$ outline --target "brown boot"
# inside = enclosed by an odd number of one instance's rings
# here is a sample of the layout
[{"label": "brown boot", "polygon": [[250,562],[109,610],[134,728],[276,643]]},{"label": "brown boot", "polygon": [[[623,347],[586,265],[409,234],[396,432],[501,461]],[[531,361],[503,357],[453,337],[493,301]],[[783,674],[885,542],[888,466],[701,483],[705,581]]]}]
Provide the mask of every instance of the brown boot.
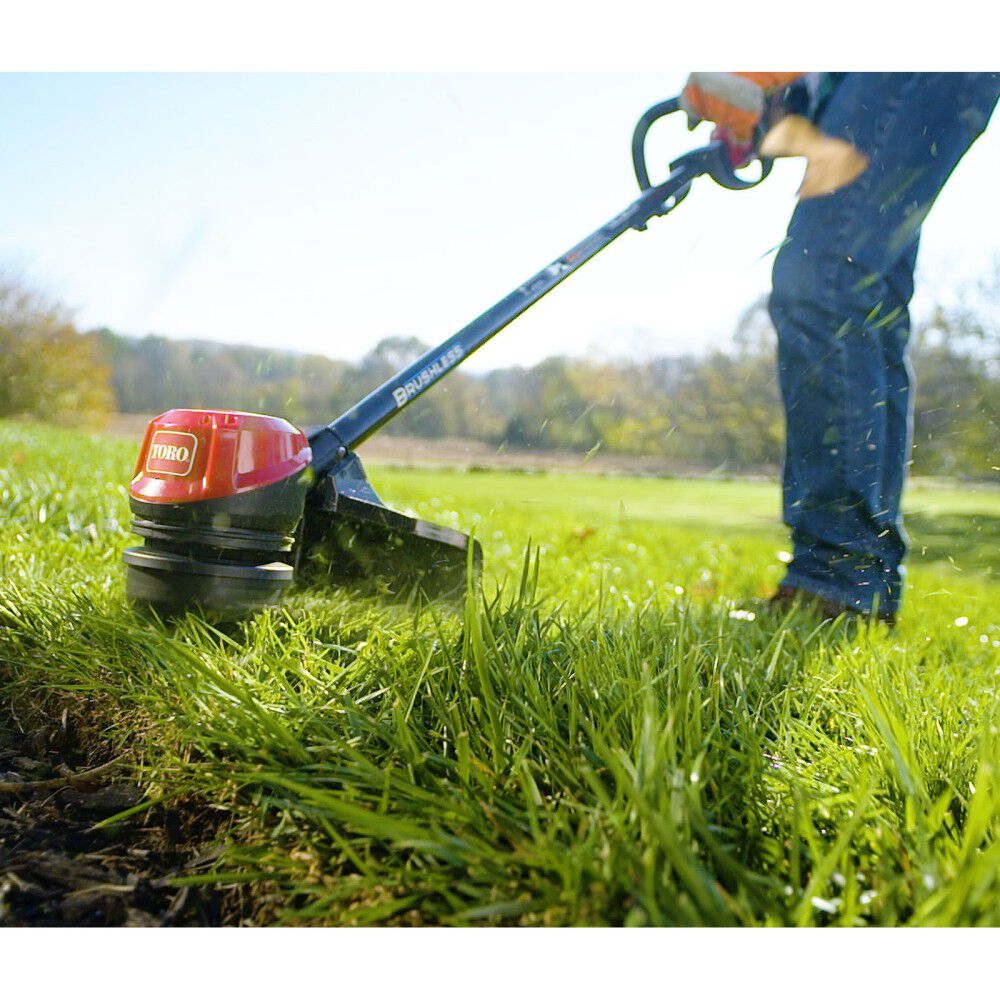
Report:
[{"label": "brown boot", "polygon": [[[794,609],[811,610],[817,612],[826,620],[833,620],[845,614],[851,619],[868,620],[873,616],[871,612],[857,609],[828,598],[792,586],[782,585],[768,600],[768,608],[784,613]],[[891,627],[897,623],[894,613],[880,611],[877,618]]]}]

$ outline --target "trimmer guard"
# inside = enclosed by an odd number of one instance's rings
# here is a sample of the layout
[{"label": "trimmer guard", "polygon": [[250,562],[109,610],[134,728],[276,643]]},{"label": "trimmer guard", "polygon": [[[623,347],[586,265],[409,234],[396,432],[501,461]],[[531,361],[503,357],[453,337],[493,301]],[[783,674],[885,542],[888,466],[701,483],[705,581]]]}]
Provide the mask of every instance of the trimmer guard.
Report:
[{"label": "trimmer guard", "polygon": [[406,598],[419,595],[433,600],[462,594],[467,580],[469,549],[472,545],[473,574],[479,574],[483,554],[479,544],[461,532],[394,511],[384,505],[374,490],[357,455],[351,451],[316,484],[307,496],[296,559],[296,579],[300,585],[313,586],[327,582],[343,582],[369,578],[375,592]]}]

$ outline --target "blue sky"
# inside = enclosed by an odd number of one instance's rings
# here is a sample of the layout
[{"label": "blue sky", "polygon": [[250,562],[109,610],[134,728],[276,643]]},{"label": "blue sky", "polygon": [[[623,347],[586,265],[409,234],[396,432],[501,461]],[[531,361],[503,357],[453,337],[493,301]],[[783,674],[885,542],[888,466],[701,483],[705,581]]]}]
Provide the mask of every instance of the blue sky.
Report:
[{"label": "blue sky", "polygon": [[[0,266],[70,305],[82,326],[276,346],[356,358],[387,334],[414,334],[429,342],[441,340],[625,205],[635,193],[627,149],[633,121],[646,106],[679,90],[683,74],[338,74],[316,75],[0,75]],[[771,251],[782,239],[802,167],[785,161],[759,190],[734,194],[704,181],[678,211],[643,234],[629,233],[481,352],[476,367],[534,362],[551,353],[654,354],[705,348],[728,337],[741,310],[768,287]],[[993,126],[962,163],[925,226],[917,310],[986,273],[997,253],[995,226],[981,224],[992,204],[1000,137]],[[665,127],[652,148],[665,159],[699,141],[679,124]]]}]

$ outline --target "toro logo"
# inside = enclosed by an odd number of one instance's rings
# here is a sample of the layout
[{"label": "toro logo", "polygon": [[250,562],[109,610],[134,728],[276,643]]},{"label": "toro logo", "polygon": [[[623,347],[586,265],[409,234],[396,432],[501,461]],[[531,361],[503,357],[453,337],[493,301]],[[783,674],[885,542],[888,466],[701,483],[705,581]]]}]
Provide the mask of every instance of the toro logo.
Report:
[{"label": "toro logo", "polygon": [[192,434],[183,432],[160,430],[154,433],[149,449],[146,464],[146,472],[177,476],[185,476],[192,470],[197,448],[197,438]]}]

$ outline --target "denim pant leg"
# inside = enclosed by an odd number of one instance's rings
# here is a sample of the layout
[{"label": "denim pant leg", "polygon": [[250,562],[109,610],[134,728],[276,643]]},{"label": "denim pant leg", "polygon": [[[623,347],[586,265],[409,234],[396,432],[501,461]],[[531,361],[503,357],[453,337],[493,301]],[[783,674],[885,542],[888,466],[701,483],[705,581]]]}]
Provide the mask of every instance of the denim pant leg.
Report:
[{"label": "denim pant leg", "polygon": [[892,611],[896,610],[902,591],[905,572],[902,562],[909,545],[903,526],[901,499],[912,448],[913,422],[913,375],[907,348],[910,328],[908,303],[913,291],[913,280],[918,244],[915,240],[887,278],[887,290],[891,297],[891,308],[888,314],[895,314],[893,320],[877,328],[885,373],[885,447],[882,467],[879,518],[882,523],[880,542],[882,548],[885,594],[879,605]]},{"label": "denim pant leg", "polygon": [[822,112],[818,125],[828,134],[849,139],[871,158],[871,165],[858,180],[834,194],[798,204],[785,242],[776,259],[770,311],[779,339],[779,377],[786,414],[787,436],[784,476],[784,515],[792,532],[794,556],[783,582],[861,610],[897,609],[905,544],[899,506],[909,456],[910,384],[906,349],[917,242],[922,222],[954,166],[985,126],[998,97],[998,74],[846,74]]}]

